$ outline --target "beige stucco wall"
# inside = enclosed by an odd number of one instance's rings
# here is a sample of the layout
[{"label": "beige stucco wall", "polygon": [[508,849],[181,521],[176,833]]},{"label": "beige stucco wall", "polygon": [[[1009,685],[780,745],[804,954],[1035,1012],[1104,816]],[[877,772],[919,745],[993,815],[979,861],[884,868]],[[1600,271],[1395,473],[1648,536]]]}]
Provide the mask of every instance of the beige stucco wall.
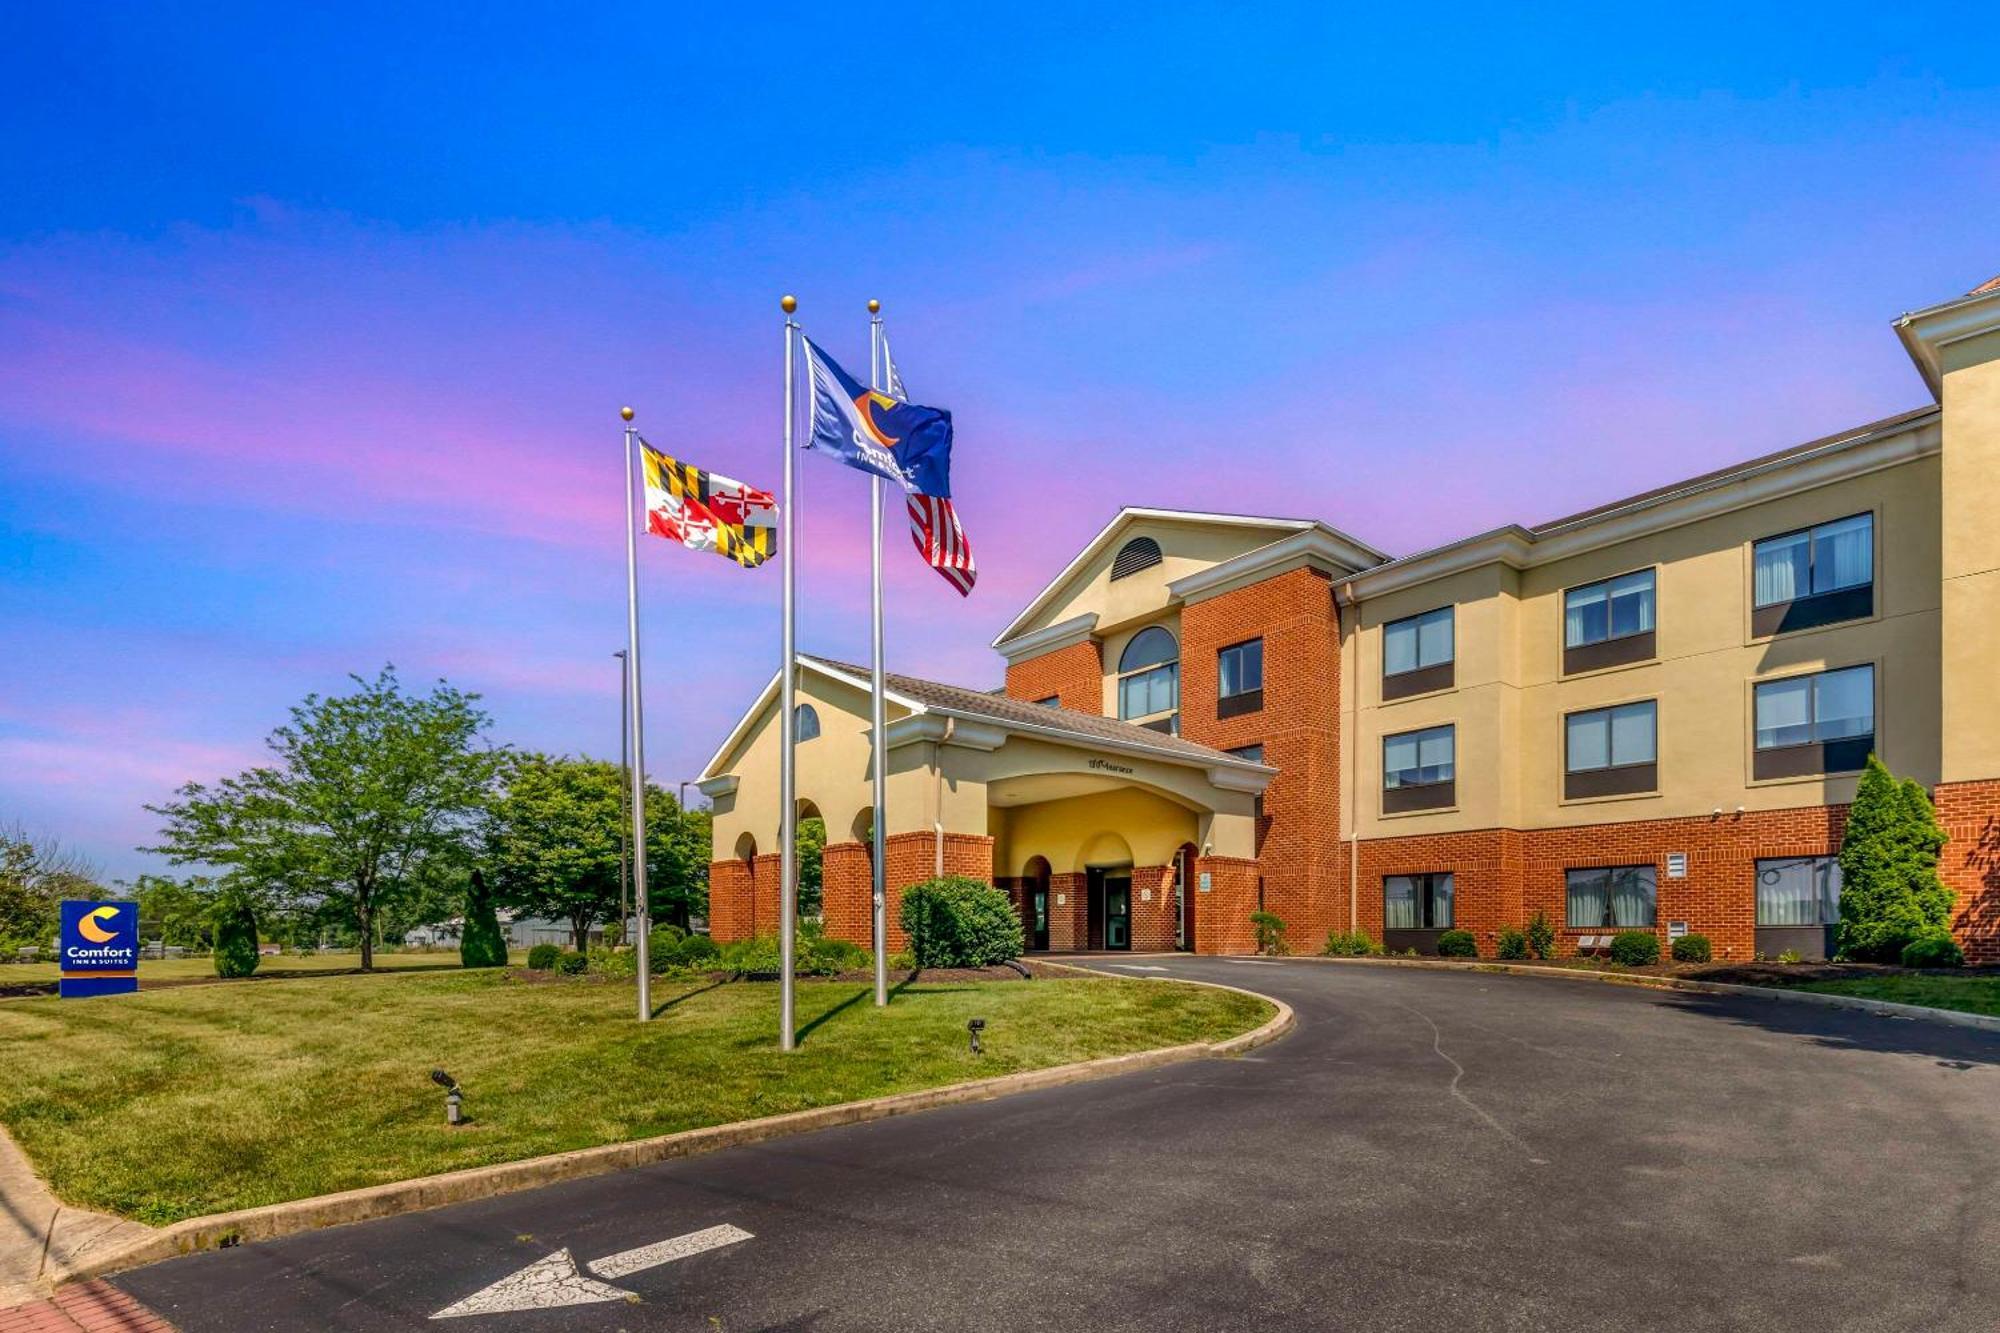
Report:
[{"label": "beige stucco wall", "polygon": [[1942,528],[1942,780],[1961,781],[2000,778],[2000,639],[2000,331],[1948,346],[1943,357],[1944,446]]},{"label": "beige stucco wall", "polygon": [[1168,865],[1177,849],[1187,843],[1199,844],[1199,818],[1195,812],[1148,791],[1126,788],[995,811],[995,874],[1022,875],[1030,858],[1046,857],[1054,873],[1079,872],[1093,865]]},{"label": "beige stucco wall", "polygon": [[[1138,519],[1119,532],[1103,551],[1071,573],[1056,597],[1017,632],[1024,634],[1091,613],[1098,617],[1096,633],[1102,637],[1132,621],[1156,617],[1170,602],[1167,584],[1290,535],[1293,529],[1252,525],[1230,526],[1161,519]],[[1126,543],[1143,535],[1160,543],[1162,563],[1113,582],[1108,575],[1117,553]],[[1116,656],[1107,650],[1106,662],[1115,666]]]},{"label": "beige stucco wall", "polygon": [[[1496,563],[1362,601],[1350,649],[1359,686],[1351,762],[1358,764],[1357,810],[1362,837],[1384,837],[1496,827],[1538,827],[1707,814],[1716,808],[1770,809],[1851,800],[1854,778],[1752,781],[1751,681],[1807,670],[1872,662],[1877,666],[1877,748],[1896,771],[1933,783],[1940,777],[1940,459],[1933,453],[1889,468],[1688,522],[1517,572]],[[1863,511],[1876,514],[1876,614],[1867,620],[1764,639],[1750,634],[1751,544],[1757,539]],[[1658,794],[1574,802],[1563,800],[1562,717],[1569,712],[1642,699],[1658,700]],[[1657,657],[1648,662],[1562,678],[1562,600],[1566,588],[1646,567],[1657,568]],[[1381,813],[1382,737],[1447,722],[1457,725],[1457,806],[1452,811],[1386,816]],[[1456,606],[1457,687],[1451,692],[1381,703],[1382,624],[1449,603]]]}]

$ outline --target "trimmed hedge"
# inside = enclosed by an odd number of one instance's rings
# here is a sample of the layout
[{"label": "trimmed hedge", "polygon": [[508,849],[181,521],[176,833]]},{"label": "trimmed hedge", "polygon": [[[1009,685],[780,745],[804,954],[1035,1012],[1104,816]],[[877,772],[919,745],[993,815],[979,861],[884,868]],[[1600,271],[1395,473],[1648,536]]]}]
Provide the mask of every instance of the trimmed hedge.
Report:
[{"label": "trimmed hedge", "polygon": [[904,890],[899,921],[909,940],[909,947],[918,968],[981,967],[1016,959],[1025,948],[1021,918],[1006,893],[983,881],[965,876],[948,876],[924,881]]},{"label": "trimmed hedge", "polygon": [[556,970],[565,975],[583,975],[588,969],[588,958],[585,953],[574,950],[563,950],[556,962]]},{"label": "trimmed hedge", "polygon": [[546,971],[554,969],[563,952],[561,948],[553,943],[543,942],[533,946],[528,950],[526,966],[531,970]]},{"label": "trimmed hedge", "polygon": [[216,973],[221,978],[248,977],[256,971],[260,960],[257,929],[254,909],[248,901],[236,900],[222,902],[217,906],[214,927],[213,961]]},{"label": "trimmed hedge", "polygon": [[1380,955],[1382,949],[1365,931],[1357,929],[1351,932],[1335,930],[1330,932],[1322,956],[1341,957],[1364,957]]},{"label": "trimmed hedge", "polygon": [[1613,961],[1626,966],[1646,966],[1656,964],[1660,957],[1659,939],[1655,933],[1647,931],[1629,930],[1615,933],[1610,948],[1610,955]]},{"label": "trimmed hedge", "polygon": [[1469,930],[1459,929],[1445,930],[1438,938],[1437,947],[1439,957],[1474,958],[1479,957],[1476,938]]},{"label": "trimmed hedge", "polygon": [[1963,951],[1954,938],[1947,934],[1938,933],[1919,936],[1904,947],[1901,956],[1901,965],[1908,968],[1942,968],[1963,966],[1965,960]]},{"label": "trimmed hedge", "polygon": [[1706,963],[1712,960],[1712,948],[1710,940],[1705,935],[1689,934],[1674,940],[1671,947],[1671,955],[1674,960],[1680,962]]}]

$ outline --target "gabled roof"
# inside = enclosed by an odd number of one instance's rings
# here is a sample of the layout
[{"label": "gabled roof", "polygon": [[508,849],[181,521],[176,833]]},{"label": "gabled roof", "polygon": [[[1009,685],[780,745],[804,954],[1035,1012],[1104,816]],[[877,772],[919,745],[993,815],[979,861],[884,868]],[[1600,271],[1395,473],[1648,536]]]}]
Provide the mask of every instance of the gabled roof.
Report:
[{"label": "gabled roof", "polygon": [[1129,506],[1122,508],[993,641],[995,648],[1015,637],[1066,587],[1073,576],[1103,553],[1133,523],[1144,520],[1193,523],[1213,526],[1275,529],[1289,536],[1316,530],[1341,546],[1356,565],[1372,565],[1389,559],[1388,555],[1318,520],[1247,515]]},{"label": "gabled roof", "polygon": [[[1023,701],[970,688],[885,672],[885,699],[912,714],[932,714],[992,725],[1010,733],[1031,735],[1136,753],[1183,764],[1236,769],[1248,774],[1269,774],[1276,771],[1255,761],[1117,719]],[[700,774],[701,781],[712,779],[777,694],[780,673],[776,673]],[[799,667],[867,693],[870,673],[867,667],[801,654]]]}]

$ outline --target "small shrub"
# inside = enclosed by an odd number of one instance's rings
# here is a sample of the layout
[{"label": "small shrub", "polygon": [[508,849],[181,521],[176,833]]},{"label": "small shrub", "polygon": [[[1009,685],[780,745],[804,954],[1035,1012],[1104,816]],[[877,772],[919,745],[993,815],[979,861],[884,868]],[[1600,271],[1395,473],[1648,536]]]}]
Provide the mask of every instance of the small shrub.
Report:
[{"label": "small shrub", "polygon": [[1629,930],[1615,933],[1610,948],[1610,955],[1613,961],[1628,967],[1650,966],[1657,963],[1661,957],[1658,936],[1651,931]]},{"label": "small shrub", "polygon": [[917,965],[914,953],[908,950],[903,950],[890,955],[888,962],[888,967],[891,971],[902,972],[916,971]]},{"label": "small shrub", "polygon": [[753,976],[777,976],[781,969],[781,957],[779,943],[775,936],[761,936],[733,942],[721,948],[719,957],[722,966],[735,973]]},{"label": "small shrub", "polygon": [[532,970],[543,971],[553,970],[562,954],[562,948],[552,943],[545,942],[536,944],[529,949],[527,957],[527,967]]},{"label": "small shrub", "polygon": [[669,924],[656,924],[649,930],[647,946],[650,971],[656,974],[682,962],[681,950],[687,935],[678,928]]},{"label": "small shrub", "polygon": [[1781,964],[1790,965],[1799,964],[1802,960],[1802,956],[1797,950],[1787,949],[1779,954],[1775,961]]},{"label": "small shrub", "polygon": [[873,956],[869,951],[848,941],[821,936],[800,942],[799,954],[796,962],[798,971],[804,974],[832,976],[847,972],[864,971],[872,968]]},{"label": "small shrub", "polygon": [[720,957],[722,949],[709,935],[691,934],[680,941],[676,947],[673,962],[680,967],[699,968],[714,964]]},{"label": "small shrub", "polygon": [[1338,957],[1366,957],[1381,954],[1381,948],[1365,931],[1357,929],[1353,931],[1330,931],[1323,952],[1323,956]]},{"label": "small shrub", "polygon": [[1006,893],[983,881],[965,876],[946,876],[915,884],[904,891],[899,917],[918,967],[983,967],[1018,958],[1025,944],[1021,918]]},{"label": "small shrub", "polygon": [[1286,923],[1276,915],[1267,911],[1257,911],[1250,914],[1250,921],[1256,933],[1256,952],[1265,955],[1281,955],[1288,952],[1284,938]]},{"label": "small shrub", "polygon": [[1546,960],[1553,957],[1557,935],[1556,929],[1543,910],[1537,909],[1530,918],[1525,930],[1528,946],[1537,960]]},{"label": "small shrub", "polygon": [[1712,960],[1712,944],[1706,936],[1698,934],[1689,934],[1674,940],[1671,947],[1671,956],[1676,962],[1706,963]]},{"label": "small shrub", "polygon": [[586,954],[573,950],[563,950],[556,961],[556,970],[564,975],[582,975],[588,970],[589,960]]},{"label": "small shrub", "polygon": [[1949,934],[1935,933],[1919,936],[1904,947],[1901,957],[1901,965],[1907,968],[1942,968],[1963,966],[1965,960],[1961,947]]},{"label": "small shrub", "polygon": [[213,962],[217,976],[225,978],[248,977],[255,972],[259,963],[259,953],[256,920],[253,906],[247,900],[226,898],[217,905],[214,926]]},{"label": "small shrub", "polygon": [[[589,971],[612,980],[628,980],[635,976],[637,969],[637,953],[631,950],[615,950],[606,948],[593,951],[587,955]],[[653,972],[658,973],[665,968],[655,967]]]},{"label": "small shrub", "polygon": [[1513,962],[1530,958],[1528,936],[1519,928],[1507,924],[1499,929],[1496,942],[1496,958]]},{"label": "small shrub", "polygon": [[1445,930],[1438,938],[1437,947],[1439,957],[1472,958],[1479,957],[1476,939],[1470,931],[1461,929]]}]

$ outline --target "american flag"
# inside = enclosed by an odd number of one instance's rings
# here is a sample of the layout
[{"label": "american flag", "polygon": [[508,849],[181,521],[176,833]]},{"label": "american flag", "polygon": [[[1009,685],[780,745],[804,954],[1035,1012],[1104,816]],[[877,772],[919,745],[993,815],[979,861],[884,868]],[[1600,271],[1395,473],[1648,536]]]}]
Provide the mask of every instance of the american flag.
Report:
[{"label": "american flag", "polygon": [[[964,597],[969,595],[976,581],[976,569],[971,548],[950,499],[912,493],[906,496],[912,540],[920,555],[952,586]],[[881,339],[888,393],[899,400],[908,401],[907,394],[890,352],[886,332]]]}]

